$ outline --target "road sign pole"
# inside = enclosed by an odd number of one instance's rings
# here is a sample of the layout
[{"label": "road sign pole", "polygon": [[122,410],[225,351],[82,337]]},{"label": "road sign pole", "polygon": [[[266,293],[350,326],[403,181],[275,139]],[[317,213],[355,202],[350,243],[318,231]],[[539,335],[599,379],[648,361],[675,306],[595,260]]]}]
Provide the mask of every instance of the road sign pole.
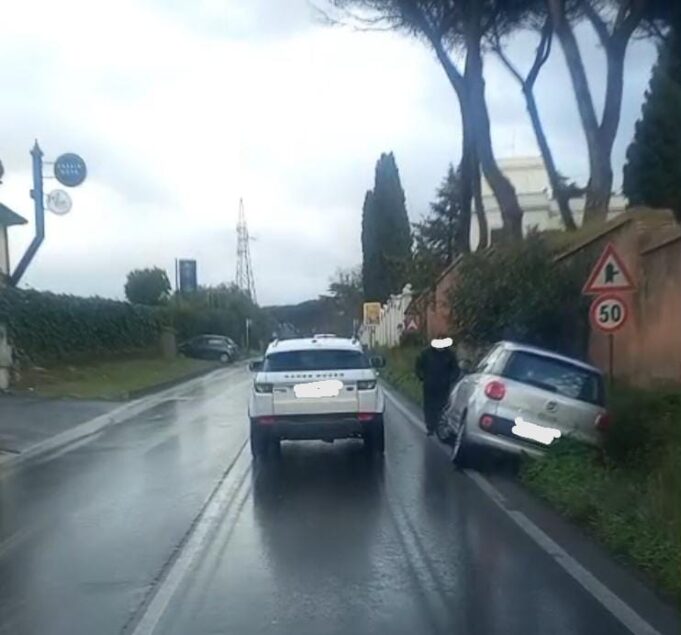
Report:
[{"label": "road sign pole", "polygon": [[31,191],[31,196],[34,201],[35,217],[35,235],[16,267],[10,278],[10,282],[12,286],[17,286],[24,273],[43,242],[45,235],[44,208],[43,191],[42,161],[43,153],[36,141],[31,151],[32,161],[33,188]]},{"label": "road sign pole", "polygon": [[612,390],[614,379],[614,334],[610,333],[608,336],[609,348],[609,385]]}]

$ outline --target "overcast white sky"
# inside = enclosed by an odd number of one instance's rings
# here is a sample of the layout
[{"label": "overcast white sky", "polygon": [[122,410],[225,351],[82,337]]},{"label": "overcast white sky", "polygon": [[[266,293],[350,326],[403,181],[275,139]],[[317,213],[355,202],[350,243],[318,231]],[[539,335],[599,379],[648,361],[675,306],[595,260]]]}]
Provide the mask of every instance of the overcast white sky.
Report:
[{"label": "overcast white sky", "polygon": [[[250,231],[257,238],[251,247],[260,304],[297,302],[323,293],[333,270],[360,262],[360,218],[364,192],[372,186],[374,165],[381,151],[395,151],[412,221],[422,216],[450,161],[459,162],[460,132],[458,105],[442,71],[426,46],[396,34],[362,33],[320,25],[305,0],[120,0],[103,4],[88,0],[25,0],[13,4],[0,23],[0,118],[3,130],[0,152],[6,171],[0,201],[32,220],[29,150],[37,137],[49,161],[66,150],[80,153],[88,163],[89,180],[71,192],[75,206],[67,217],[48,216],[46,241],[24,278],[24,285],[52,291],[122,297],[125,275],[130,269],[156,265],[166,268],[172,281],[174,257],[197,258],[200,284],[228,282],[234,279],[238,199],[244,197]],[[539,100],[561,170],[573,178],[584,178],[586,158],[583,138],[562,57],[558,46],[539,83]],[[485,71],[497,156],[537,154],[518,87],[498,65],[490,61]],[[633,129],[655,54],[650,44],[637,42],[630,49],[622,124],[616,152],[617,173]],[[602,54],[587,30],[581,36],[594,88],[604,83]],[[31,226],[10,230],[12,261],[16,262],[33,234]],[[511,53],[520,61],[533,51],[534,41],[530,36],[515,39]],[[46,192],[57,184],[46,180]]]}]

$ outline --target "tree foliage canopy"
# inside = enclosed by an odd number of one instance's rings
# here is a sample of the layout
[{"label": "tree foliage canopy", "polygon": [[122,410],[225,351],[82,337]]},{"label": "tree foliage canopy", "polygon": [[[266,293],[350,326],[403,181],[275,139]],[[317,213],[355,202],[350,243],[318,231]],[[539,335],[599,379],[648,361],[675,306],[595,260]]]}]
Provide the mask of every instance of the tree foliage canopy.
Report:
[{"label": "tree foliage canopy", "polygon": [[502,338],[549,348],[578,356],[583,354],[584,334],[588,332],[587,319],[588,305],[581,294],[581,288],[586,275],[586,268],[579,262],[558,265],[553,262],[553,252],[546,240],[539,235],[531,235],[524,241],[464,256],[458,269],[459,281],[451,300],[453,324],[458,338],[476,345],[490,344]]},{"label": "tree foliage canopy", "polygon": [[132,303],[147,305],[158,305],[162,304],[167,300],[171,287],[165,270],[157,267],[134,270],[128,273],[125,285],[125,294],[127,299]]},{"label": "tree foliage canopy", "polygon": [[362,278],[364,297],[367,301],[377,301],[384,302],[391,294],[401,291],[406,281],[411,254],[411,232],[405,202],[405,197],[394,156],[390,153],[381,155],[376,165],[374,189],[366,194],[363,210],[362,223],[362,249],[363,253]]},{"label": "tree foliage canopy", "polygon": [[435,201],[431,203],[430,213],[419,222],[413,224],[414,249],[410,281],[417,290],[423,289],[431,285],[444,268],[452,262],[456,255],[457,236],[461,225],[462,198],[460,174],[450,163],[448,171],[437,191]]},{"label": "tree foliage canopy", "polygon": [[627,160],[624,170],[624,192],[632,205],[645,205],[658,208],[671,208],[681,222],[681,31],[675,31],[662,47],[646,96],[641,119],[637,122],[634,139],[627,153]]}]

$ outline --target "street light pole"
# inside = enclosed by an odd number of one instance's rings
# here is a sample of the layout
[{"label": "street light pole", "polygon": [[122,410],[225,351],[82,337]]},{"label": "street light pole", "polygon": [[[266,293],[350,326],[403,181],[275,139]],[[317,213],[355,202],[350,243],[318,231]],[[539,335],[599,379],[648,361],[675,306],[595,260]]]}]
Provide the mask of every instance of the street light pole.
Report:
[{"label": "street light pole", "polygon": [[31,191],[31,196],[34,201],[35,217],[35,235],[33,239],[10,277],[10,284],[16,287],[21,278],[44,240],[45,234],[44,203],[43,190],[42,161],[43,153],[36,140],[31,152],[32,160],[33,188]]}]

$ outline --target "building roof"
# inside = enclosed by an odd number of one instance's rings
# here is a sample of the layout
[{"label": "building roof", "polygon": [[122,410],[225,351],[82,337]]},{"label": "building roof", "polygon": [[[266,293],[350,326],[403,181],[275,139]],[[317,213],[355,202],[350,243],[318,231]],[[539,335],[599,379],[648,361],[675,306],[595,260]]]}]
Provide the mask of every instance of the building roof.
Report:
[{"label": "building roof", "polygon": [[6,206],[0,203],[0,225],[7,226],[27,224],[27,220],[18,214],[14,212]]},{"label": "building roof", "polygon": [[351,350],[355,351],[362,348],[358,340],[338,337],[324,337],[319,339],[313,338],[301,338],[275,341],[270,344],[267,349],[266,354],[272,354],[281,352],[285,352],[305,350]]}]

